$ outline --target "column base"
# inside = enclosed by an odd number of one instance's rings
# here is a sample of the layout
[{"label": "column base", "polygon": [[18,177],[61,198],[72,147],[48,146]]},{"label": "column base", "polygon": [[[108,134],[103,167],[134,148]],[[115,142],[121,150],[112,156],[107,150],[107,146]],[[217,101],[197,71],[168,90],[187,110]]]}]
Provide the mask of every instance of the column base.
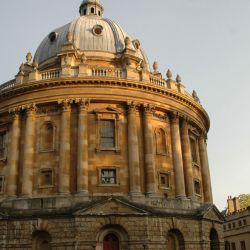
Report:
[{"label": "column base", "polygon": [[87,191],[81,191],[79,192],[74,195],[76,200],[79,201],[89,201],[90,200],[89,196],[89,192]]},{"label": "column base", "polygon": [[176,199],[183,200],[191,200],[184,195],[178,195],[177,197],[176,195]]},{"label": "column base", "polygon": [[145,196],[140,192],[130,192],[129,195],[132,201],[139,202],[141,202],[145,200]]}]

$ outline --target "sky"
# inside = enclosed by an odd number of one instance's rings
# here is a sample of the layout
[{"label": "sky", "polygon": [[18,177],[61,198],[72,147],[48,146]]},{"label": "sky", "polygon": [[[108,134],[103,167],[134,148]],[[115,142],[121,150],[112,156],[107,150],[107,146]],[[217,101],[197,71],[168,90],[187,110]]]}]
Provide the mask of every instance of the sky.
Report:
[{"label": "sky", "polygon": [[[190,93],[195,89],[203,106],[210,116],[211,126],[208,136],[208,150],[214,200],[215,204],[220,210],[226,208],[226,200],[229,195],[236,196],[243,193],[250,193],[250,111],[250,27],[250,0],[244,0],[140,0],[102,0],[105,9],[104,17],[114,20],[129,34],[134,38],[139,39],[151,63],[157,60],[161,72],[165,76],[167,69],[171,69],[174,75],[180,74],[184,85]],[[9,0],[1,2],[0,17],[0,28],[1,32],[0,45],[0,84],[13,79],[21,63],[25,61],[25,56],[29,50],[33,55],[40,42],[54,29],[71,21],[79,15],[78,11],[81,0],[21,0]]]}]

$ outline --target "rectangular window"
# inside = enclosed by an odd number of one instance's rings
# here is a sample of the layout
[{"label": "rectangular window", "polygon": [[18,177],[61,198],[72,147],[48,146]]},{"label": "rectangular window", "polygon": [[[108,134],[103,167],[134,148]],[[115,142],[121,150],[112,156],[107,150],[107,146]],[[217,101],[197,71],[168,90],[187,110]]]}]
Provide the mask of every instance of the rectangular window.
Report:
[{"label": "rectangular window", "polygon": [[102,169],[101,172],[101,184],[117,184],[117,174],[116,169]]},{"label": "rectangular window", "polygon": [[195,194],[201,195],[201,186],[200,181],[196,180],[195,179],[194,184]]},{"label": "rectangular window", "polygon": [[160,176],[160,187],[162,188],[169,189],[170,187],[170,174],[168,173],[160,173],[159,178]]},{"label": "rectangular window", "polygon": [[241,241],[240,244],[241,246],[241,250],[246,250],[246,248],[245,241]]},{"label": "rectangular window", "polygon": [[1,132],[0,135],[0,159],[6,158],[6,132]]},{"label": "rectangular window", "polygon": [[196,163],[198,163],[197,150],[197,144],[195,139],[191,138],[190,141],[191,151],[192,157],[192,161]]},{"label": "rectangular window", "polygon": [[235,226],[235,222],[232,223],[233,228],[235,228],[236,224]]},{"label": "rectangular window", "polygon": [[236,246],[234,242],[232,242],[231,245],[232,250],[236,250]]},{"label": "rectangular window", "polygon": [[0,193],[3,193],[4,191],[4,176],[0,176]]},{"label": "rectangular window", "polygon": [[242,221],[241,220],[239,221],[238,222],[239,227],[243,226],[242,225]]},{"label": "rectangular window", "polygon": [[243,221],[244,226],[245,225],[247,225],[247,222],[245,218]]},{"label": "rectangular window", "polygon": [[115,120],[101,120],[100,123],[100,145],[102,149],[107,149],[116,147],[115,146]]},{"label": "rectangular window", "polygon": [[53,184],[53,177],[52,170],[42,170],[41,173],[41,179],[40,181],[41,187],[52,186]]}]

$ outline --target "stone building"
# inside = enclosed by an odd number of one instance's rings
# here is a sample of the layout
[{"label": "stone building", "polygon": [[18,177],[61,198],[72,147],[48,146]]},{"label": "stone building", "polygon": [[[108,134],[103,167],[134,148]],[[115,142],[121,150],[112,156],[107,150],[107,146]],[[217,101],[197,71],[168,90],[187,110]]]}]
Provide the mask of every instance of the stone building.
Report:
[{"label": "stone building", "polygon": [[206,136],[209,129],[209,117],[201,105],[195,91],[191,96],[185,89],[178,75],[174,81],[171,71],[167,72],[166,80],[158,70],[158,66],[155,62],[151,72],[148,60],[139,40],[132,38],[116,23],[103,17],[104,8],[98,0],[84,0],[80,7],[80,16],[70,23],[54,30],[46,36],[39,46],[33,59],[31,53],[27,54],[25,63],[21,65],[15,79],[0,85],[0,249],[41,249],[124,250],[149,249],[154,250],[223,249],[223,218],[213,204],[206,143]]},{"label": "stone building", "polygon": [[246,209],[241,209],[240,206],[238,197],[233,197],[229,196],[227,201],[228,205],[225,216],[225,221],[223,226],[224,230],[225,249],[228,250],[246,250],[250,249],[250,207],[244,208]]}]

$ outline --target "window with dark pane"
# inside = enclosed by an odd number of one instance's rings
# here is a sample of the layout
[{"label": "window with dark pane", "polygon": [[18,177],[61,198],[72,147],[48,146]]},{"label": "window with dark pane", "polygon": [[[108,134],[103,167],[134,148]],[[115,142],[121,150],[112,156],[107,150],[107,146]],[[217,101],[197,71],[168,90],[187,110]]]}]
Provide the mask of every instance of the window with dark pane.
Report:
[{"label": "window with dark pane", "polygon": [[0,193],[3,193],[4,189],[4,177],[2,176],[0,176]]},{"label": "window with dark pane", "polygon": [[156,152],[159,154],[166,154],[167,150],[166,145],[166,138],[165,131],[162,129],[157,129],[155,134],[156,138]]},{"label": "window with dark pane", "polygon": [[0,159],[3,158],[7,157],[6,156],[6,133],[4,132],[5,133],[0,133]]},{"label": "window with dark pane", "polygon": [[242,250],[246,250],[246,246],[245,241],[240,241],[241,249]]},{"label": "window with dark pane", "polygon": [[162,188],[170,188],[170,176],[169,174],[161,173],[160,176],[160,184]]},{"label": "window with dark pane", "polygon": [[196,140],[191,138],[190,140],[191,148],[192,157],[192,161],[196,163],[198,162],[197,151],[197,147]]},{"label": "window with dark pane", "polygon": [[195,193],[200,195],[201,193],[201,186],[199,181],[194,181],[194,183]]},{"label": "window with dark pane", "polygon": [[51,186],[53,183],[52,174],[52,170],[43,170],[41,173],[41,186]]},{"label": "window with dark pane", "polygon": [[115,146],[115,121],[113,120],[101,120],[100,123],[100,144],[101,148],[114,148]]},{"label": "window with dark pane", "polygon": [[117,184],[116,175],[116,170],[114,169],[102,169],[101,172],[101,183],[104,184]]}]

